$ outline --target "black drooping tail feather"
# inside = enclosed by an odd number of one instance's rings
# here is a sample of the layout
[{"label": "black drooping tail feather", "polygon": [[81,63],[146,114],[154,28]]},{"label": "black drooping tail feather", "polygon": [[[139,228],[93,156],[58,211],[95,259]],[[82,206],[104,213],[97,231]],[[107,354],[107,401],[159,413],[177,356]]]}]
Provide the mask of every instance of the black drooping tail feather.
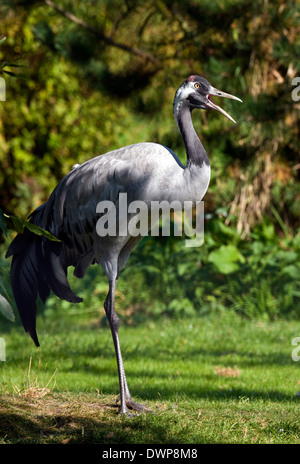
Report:
[{"label": "black drooping tail feather", "polygon": [[43,302],[45,302],[51,290],[60,298],[72,302],[77,303],[83,300],[73,293],[67,280],[67,267],[62,264],[62,260],[59,252],[61,244],[55,244],[45,237],[39,236],[25,229],[23,233],[18,235],[11,244],[6,254],[6,258],[13,255],[11,270],[11,283],[14,296],[16,303],[25,331],[29,333],[36,345],[39,346],[39,343],[36,331],[36,301],[39,294]]}]

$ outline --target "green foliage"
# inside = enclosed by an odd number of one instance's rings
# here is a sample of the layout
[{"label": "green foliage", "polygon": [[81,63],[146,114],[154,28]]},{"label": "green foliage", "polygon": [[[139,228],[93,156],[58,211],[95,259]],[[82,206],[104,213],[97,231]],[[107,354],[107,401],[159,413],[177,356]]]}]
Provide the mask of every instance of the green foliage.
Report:
[{"label": "green foliage", "polygon": [[0,209],[0,230],[2,229],[4,236],[7,237],[7,228],[11,229],[18,233],[23,233],[25,228],[26,228],[35,234],[41,236],[43,236],[50,240],[59,242],[61,241],[47,231],[27,220],[24,220],[18,217],[4,214]]},{"label": "green foliage", "polygon": [[236,246],[230,244],[228,245],[222,245],[216,250],[211,252],[208,258],[208,262],[213,263],[218,271],[223,274],[230,274],[235,271],[239,270],[239,266],[238,262],[245,262],[245,258],[243,256],[239,251]]},{"label": "green foliage", "polygon": [[[12,322],[16,321],[15,320],[15,318],[13,310],[11,305],[7,299],[0,293],[0,313],[2,313],[2,315]],[[3,291],[3,287],[1,279],[0,281],[0,289],[2,293]]]}]

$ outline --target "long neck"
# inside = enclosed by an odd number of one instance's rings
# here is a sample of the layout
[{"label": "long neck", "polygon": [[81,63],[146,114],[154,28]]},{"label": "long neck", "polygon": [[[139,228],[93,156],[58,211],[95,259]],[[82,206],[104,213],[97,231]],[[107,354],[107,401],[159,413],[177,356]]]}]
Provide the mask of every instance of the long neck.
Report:
[{"label": "long neck", "polygon": [[209,162],[207,154],[193,126],[190,107],[187,102],[180,102],[174,109],[174,114],[178,127],[183,139],[185,145],[187,158],[187,168],[193,165],[201,167],[204,163],[209,167]]}]

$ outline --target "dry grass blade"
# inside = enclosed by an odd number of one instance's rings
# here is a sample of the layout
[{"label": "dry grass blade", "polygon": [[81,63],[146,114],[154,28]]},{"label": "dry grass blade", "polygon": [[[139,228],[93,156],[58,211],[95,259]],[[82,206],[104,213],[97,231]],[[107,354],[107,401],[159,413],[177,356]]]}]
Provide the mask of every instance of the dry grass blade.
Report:
[{"label": "dry grass blade", "polygon": [[54,381],[54,385],[50,388],[49,386],[56,373],[57,369],[56,368],[46,385],[42,386],[38,383],[38,377],[32,378],[31,375],[31,371],[32,357],[30,357],[28,371],[25,379],[23,384],[23,388],[20,388],[11,381],[13,387],[14,393],[21,397],[26,398],[43,398],[52,391],[56,384],[56,381]]}]

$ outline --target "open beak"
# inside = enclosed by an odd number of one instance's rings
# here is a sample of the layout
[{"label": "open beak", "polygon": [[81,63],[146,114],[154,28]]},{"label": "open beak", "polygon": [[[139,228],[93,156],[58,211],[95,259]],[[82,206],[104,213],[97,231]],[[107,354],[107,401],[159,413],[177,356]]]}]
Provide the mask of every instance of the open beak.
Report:
[{"label": "open beak", "polygon": [[243,101],[239,98],[235,96],[221,91],[211,86],[209,93],[207,95],[207,100],[206,104],[207,108],[213,109],[218,111],[221,113],[233,122],[236,123],[236,122],[227,112],[217,105],[215,103],[212,99],[211,96],[218,96],[235,100],[242,102]]}]

